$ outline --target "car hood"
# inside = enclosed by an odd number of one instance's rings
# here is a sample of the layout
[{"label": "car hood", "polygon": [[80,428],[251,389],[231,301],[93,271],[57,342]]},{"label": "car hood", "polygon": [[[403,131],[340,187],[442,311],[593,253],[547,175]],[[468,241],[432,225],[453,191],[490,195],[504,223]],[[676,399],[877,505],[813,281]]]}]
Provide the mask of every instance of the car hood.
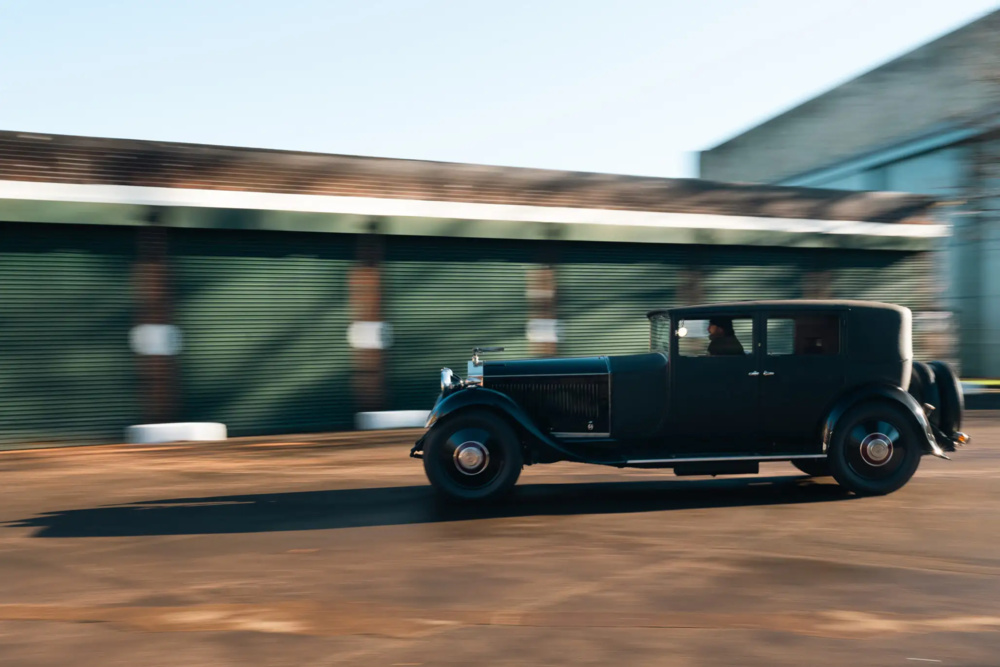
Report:
[{"label": "car hood", "polygon": [[484,377],[513,377],[555,375],[589,375],[608,374],[610,368],[608,357],[604,356],[596,357],[560,358],[486,361],[483,365],[483,371]]}]

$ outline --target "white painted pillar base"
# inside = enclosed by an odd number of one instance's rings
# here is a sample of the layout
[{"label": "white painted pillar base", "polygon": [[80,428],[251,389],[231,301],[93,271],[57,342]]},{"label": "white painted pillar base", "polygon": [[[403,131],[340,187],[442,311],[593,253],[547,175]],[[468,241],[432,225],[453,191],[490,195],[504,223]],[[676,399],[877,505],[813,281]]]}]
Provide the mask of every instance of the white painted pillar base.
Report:
[{"label": "white painted pillar base", "polygon": [[227,429],[224,423],[165,423],[163,424],[149,424],[129,426],[126,431],[126,442],[134,444],[154,444],[185,441],[215,441],[227,439]]},{"label": "white painted pillar base", "polygon": [[355,414],[355,422],[357,430],[394,429],[424,427],[430,411],[424,410],[401,410],[399,411],[362,412]]}]

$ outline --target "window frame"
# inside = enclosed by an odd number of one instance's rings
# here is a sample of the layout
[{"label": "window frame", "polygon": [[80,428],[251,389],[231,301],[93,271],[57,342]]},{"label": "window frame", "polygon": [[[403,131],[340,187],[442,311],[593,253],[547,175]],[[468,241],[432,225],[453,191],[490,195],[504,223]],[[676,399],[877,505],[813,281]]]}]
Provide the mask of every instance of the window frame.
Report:
[{"label": "window frame", "polygon": [[[762,339],[761,351],[763,359],[792,358],[836,358],[844,356],[846,352],[847,334],[846,327],[847,319],[845,310],[817,310],[815,311],[800,311],[796,312],[780,311],[766,312],[762,313],[761,327]],[[838,338],[838,351],[833,354],[823,354],[817,355],[794,353],[794,343],[792,353],[773,354],[769,351],[768,324],[772,319],[779,320],[804,318],[837,317],[838,325],[836,329]]]},{"label": "window frame", "polygon": [[[650,322],[649,339],[649,352],[664,354],[669,357],[674,348],[673,335],[676,329],[674,322],[674,318],[668,313],[658,313],[649,318]],[[667,326],[666,349],[654,349],[654,331],[658,323],[665,321]]]},{"label": "window frame", "polygon": [[[676,359],[680,358],[689,359],[741,359],[754,358],[761,346],[763,338],[758,313],[736,310],[731,312],[714,311],[702,313],[692,313],[685,315],[673,315],[671,319],[670,342],[670,357]],[[744,347],[744,355],[684,355],[680,354],[679,338],[677,332],[682,321],[708,320],[714,317],[726,317],[734,320],[745,319],[751,321],[751,339],[749,347],[745,346],[745,341],[739,341]]]}]

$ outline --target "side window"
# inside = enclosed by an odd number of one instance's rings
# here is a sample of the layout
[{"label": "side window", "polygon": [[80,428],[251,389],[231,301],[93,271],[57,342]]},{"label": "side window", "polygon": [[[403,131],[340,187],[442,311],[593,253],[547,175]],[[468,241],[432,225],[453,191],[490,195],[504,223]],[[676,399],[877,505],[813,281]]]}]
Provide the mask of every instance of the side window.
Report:
[{"label": "side window", "polygon": [[840,317],[836,315],[802,315],[789,317],[769,317],[767,321],[767,355],[772,356],[803,355],[835,355],[840,353]]},{"label": "side window", "polygon": [[687,357],[744,355],[753,353],[753,320],[749,317],[721,317],[681,320],[677,329],[678,355]]}]

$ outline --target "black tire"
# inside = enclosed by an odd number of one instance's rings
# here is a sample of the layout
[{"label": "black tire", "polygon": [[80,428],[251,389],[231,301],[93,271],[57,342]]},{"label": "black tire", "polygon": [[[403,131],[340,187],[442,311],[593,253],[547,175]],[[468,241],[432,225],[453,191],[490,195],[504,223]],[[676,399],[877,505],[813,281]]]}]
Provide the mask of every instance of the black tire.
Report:
[{"label": "black tire", "polygon": [[921,405],[929,404],[936,408],[930,412],[929,419],[933,424],[938,425],[940,417],[940,412],[941,401],[937,384],[936,375],[932,367],[926,363],[914,361],[912,365],[912,371],[909,392]]},{"label": "black tire", "polygon": [[920,434],[913,424],[913,416],[902,407],[883,401],[865,402],[849,410],[837,422],[827,459],[832,475],[841,486],[858,495],[882,495],[894,492],[906,484],[917,469],[923,451]]},{"label": "black tire", "polygon": [[935,412],[937,414],[935,424],[945,433],[949,435],[961,429],[964,406],[964,394],[959,380],[952,369],[945,362],[933,361],[928,364],[934,372],[936,379],[935,386],[940,399]]},{"label": "black tire", "polygon": [[831,473],[828,461],[821,459],[799,459],[791,461],[792,465],[804,473],[814,477],[823,477],[830,476]]},{"label": "black tire", "polygon": [[[491,412],[483,410],[469,410],[450,418],[434,427],[428,435],[423,454],[424,469],[429,481],[436,490],[448,499],[464,501],[489,501],[501,498],[510,492],[516,483],[523,465],[523,454],[518,436],[505,420]],[[472,457],[467,459],[460,456],[464,452]]]}]

